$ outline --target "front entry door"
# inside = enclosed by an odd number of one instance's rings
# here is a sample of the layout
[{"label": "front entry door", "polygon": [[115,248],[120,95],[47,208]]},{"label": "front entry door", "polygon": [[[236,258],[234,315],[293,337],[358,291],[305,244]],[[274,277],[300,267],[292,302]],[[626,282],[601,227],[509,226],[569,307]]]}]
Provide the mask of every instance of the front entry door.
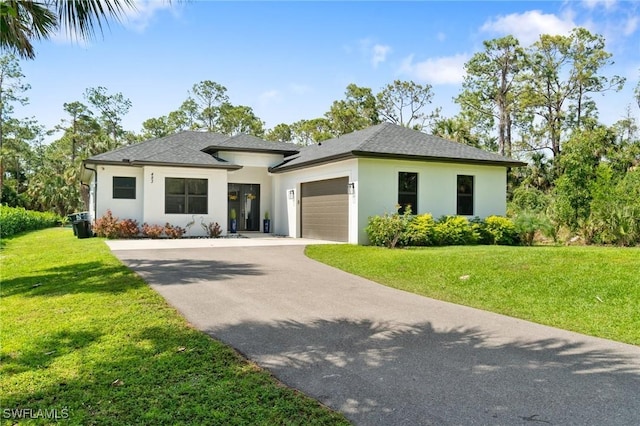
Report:
[{"label": "front entry door", "polygon": [[230,220],[233,216],[232,211],[235,211],[238,231],[260,231],[260,184],[242,184],[228,183],[228,216]]}]

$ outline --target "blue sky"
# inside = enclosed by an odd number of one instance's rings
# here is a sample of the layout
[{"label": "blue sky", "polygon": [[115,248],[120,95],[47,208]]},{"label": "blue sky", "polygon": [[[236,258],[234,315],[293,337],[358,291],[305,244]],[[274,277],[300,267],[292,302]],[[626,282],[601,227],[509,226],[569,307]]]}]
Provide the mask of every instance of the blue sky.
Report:
[{"label": "blue sky", "polygon": [[65,102],[82,101],[85,88],[103,86],[111,93],[121,92],[134,104],[123,123],[127,130],[140,131],[143,120],[167,114],[181,106],[193,84],[205,80],[212,80],[226,86],[231,103],[251,106],[267,127],[323,116],[334,100],[342,99],[347,85],[352,83],[378,90],[395,79],[410,80],[433,86],[434,97],[431,108],[442,107],[445,116],[454,115],[458,109],[451,99],[460,91],[464,64],[474,53],[481,50],[483,41],[513,33],[525,47],[536,40],[541,33],[566,34],[574,27],[583,26],[604,36],[615,63],[604,72],[627,77],[627,84],[622,92],[598,96],[601,120],[609,125],[622,117],[628,105],[633,105],[633,91],[640,74],[640,2],[590,0],[586,1],[404,2],[180,2],[138,1],[138,11],[127,16],[123,25],[114,24],[100,36],[88,43],[72,42],[62,35],[36,44],[36,60],[20,62],[29,85],[30,105],[15,109],[18,117],[34,117],[49,130],[65,116],[62,106]]}]

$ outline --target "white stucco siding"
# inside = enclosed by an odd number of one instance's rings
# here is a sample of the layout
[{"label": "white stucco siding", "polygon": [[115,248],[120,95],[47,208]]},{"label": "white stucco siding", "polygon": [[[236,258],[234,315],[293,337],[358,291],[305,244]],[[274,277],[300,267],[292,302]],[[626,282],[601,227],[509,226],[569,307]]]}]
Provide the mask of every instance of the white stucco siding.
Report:
[{"label": "white stucco siding", "polygon": [[[93,204],[94,200],[90,200],[92,204],[90,209],[94,218],[99,218],[105,214],[110,209],[113,215],[121,219],[134,219],[141,223],[142,217],[144,186],[143,171],[142,167],[102,165],[94,167],[97,171],[97,185],[95,185],[95,175],[92,183],[96,205]],[[135,199],[113,199],[113,177],[132,177],[136,178],[136,192]],[[95,205],[95,216],[92,213]]]},{"label": "white stucco siding", "polygon": [[[188,230],[186,236],[202,236],[206,235],[201,223],[219,222],[225,234],[227,229],[227,170],[146,166],[144,172],[145,189],[143,207],[143,216],[140,223],[163,225],[168,222],[172,225],[186,227],[189,222],[196,221]],[[185,178],[208,179],[208,214],[165,214],[165,180],[167,178]]]},{"label": "white stucco siding", "polygon": [[398,172],[418,172],[418,207],[414,214],[430,213],[436,218],[445,215],[456,215],[457,194],[456,189],[457,175],[474,175],[474,216],[484,217],[492,215],[504,215],[506,211],[506,167],[429,162],[377,159],[358,159],[359,187],[358,195],[359,203],[358,215],[359,229],[358,243],[367,243],[365,228],[369,217],[394,212],[398,201]]},{"label": "white stucco siding", "polygon": [[[356,187],[355,194],[349,196],[349,243],[358,243],[358,217],[357,213],[358,199],[358,164],[356,159],[342,161],[274,175],[274,229],[276,233],[293,237],[300,237],[301,233],[300,224],[300,189],[302,183],[311,182],[348,176],[350,182],[354,183]],[[289,190],[294,190],[294,199],[290,199],[288,194]]]},{"label": "white stucco siding", "polygon": [[261,167],[266,168],[274,166],[281,163],[285,157],[281,154],[255,153],[247,152],[223,151],[219,151],[217,155],[218,157],[231,163],[250,167]]}]

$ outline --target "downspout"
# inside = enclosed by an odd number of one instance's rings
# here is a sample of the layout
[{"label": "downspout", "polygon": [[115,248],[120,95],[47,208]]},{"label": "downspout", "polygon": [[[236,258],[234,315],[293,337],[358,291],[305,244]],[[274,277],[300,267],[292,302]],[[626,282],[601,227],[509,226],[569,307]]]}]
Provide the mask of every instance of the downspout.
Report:
[{"label": "downspout", "polygon": [[[94,205],[94,214],[97,215],[97,196],[98,178],[97,169],[91,168],[86,166],[88,165],[84,164],[83,163],[83,167],[87,170],[93,171],[94,173],[95,178],[94,195],[94,201],[93,199]],[[91,193],[90,191],[90,187],[91,186],[87,185],[89,188],[89,194]],[[97,218],[91,218],[94,220]]]}]

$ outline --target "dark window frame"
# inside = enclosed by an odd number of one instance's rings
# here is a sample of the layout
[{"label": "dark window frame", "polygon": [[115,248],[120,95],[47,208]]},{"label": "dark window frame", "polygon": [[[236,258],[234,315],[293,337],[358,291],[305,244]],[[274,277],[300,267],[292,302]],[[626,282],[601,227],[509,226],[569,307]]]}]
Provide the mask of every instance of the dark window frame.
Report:
[{"label": "dark window frame", "polygon": [[[136,177],[122,176],[112,176],[112,199],[136,199]],[[134,185],[130,186],[131,181]]]},{"label": "dark window frame", "polygon": [[457,201],[456,208],[457,215],[464,216],[473,216],[475,208],[475,198],[474,194],[475,190],[475,176],[471,175],[457,175],[456,184]]},{"label": "dark window frame", "polygon": [[404,214],[407,205],[410,205],[412,213],[416,214],[418,211],[418,172],[402,172],[398,172],[398,192],[397,203],[399,207],[397,212],[400,214]]},{"label": "dark window frame", "polygon": [[[198,178],[185,178],[165,177],[165,214],[208,214],[208,179]],[[169,194],[169,188],[179,188],[180,190]],[[198,192],[197,189],[200,185],[204,187],[204,192]]]}]

